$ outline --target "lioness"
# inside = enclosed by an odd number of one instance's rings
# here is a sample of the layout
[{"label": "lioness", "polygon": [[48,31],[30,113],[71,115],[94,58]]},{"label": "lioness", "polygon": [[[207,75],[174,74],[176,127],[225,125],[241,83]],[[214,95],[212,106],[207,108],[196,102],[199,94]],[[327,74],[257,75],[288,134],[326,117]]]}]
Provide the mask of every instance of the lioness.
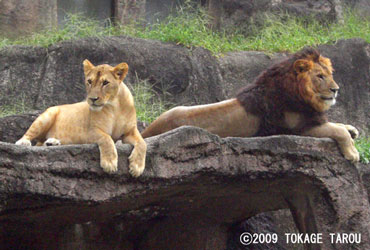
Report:
[{"label": "lioness", "polygon": [[242,89],[235,98],[218,103],[188,107],[176,107],[164,113],[142,132],[144,138],[160,134],[183,125],[190,125],[203,128],[222,137],[233,136],[244,137],[283,134],[291,134],[318,137],[328,137],[337,141],[345,158],[351,161],[359,161],[359,154],[354,145],[353,138],[358,137],[358,131],[353,126],[328,122],[327,118],[324,112],[336,103],[339,87],[333,78],[331,61],[318,53],[315,49],[308,48],[293,55],[288,59],[269,68],[260,74],[253,84]]},{"label": "lioness", "polygon": [[125,62],[113,67],[105,64],[96,66],[86,59],[83,63],[87,96],[85,101],[77,103],[50,107],[36,119],[21,139],[16,142],[17,145],[22,145],[31,146],[31,141],[36,140],[38,145],[48,145],[97,143],[100,151],[100,164],[104,171],[109,173],[117,171],[117,166],[118,160],[116,147],[114,142],[121,139],[125,142],[132,144],[134,148],[129,158],[129,171],[133,177],[139,177],[143,172],[145,167],[146,145],[137,128],[136,112],[133,98],[129,90],[123,81],[128,72],[128,66]]}]

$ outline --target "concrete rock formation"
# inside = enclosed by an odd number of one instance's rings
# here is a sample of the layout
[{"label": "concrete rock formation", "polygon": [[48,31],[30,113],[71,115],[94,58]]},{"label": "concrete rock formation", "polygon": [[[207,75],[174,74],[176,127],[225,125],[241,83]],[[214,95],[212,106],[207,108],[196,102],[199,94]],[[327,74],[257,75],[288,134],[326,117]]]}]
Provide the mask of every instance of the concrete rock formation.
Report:
[{"label": "concrete rock formation", "polygon": [[4,1],[0,1],[0,33],[10,36],[15,36],[29,34],[32,32],[48,27],[52,27],[57,25],[57,0],[31,0],[33,1],[25,0],[8,0]]},{"label": "concrete rock formation", "polygon": [[255,1],[233,0],[208,0],[207,5],[210,15],[213,19],[212,26],[218,29],[227,29],[236,26],[247,33],[250,31],[249,27],[251,24],[259,26],[264,23],[265,15],[270,13],[285,14],[287,13],[294,16],[303,17],[313,17],[320,21],[326,22],[333,21],[343,23],[344,8],[348,6],[361,15],[365,17],[370,17],[368,10],[370,9],[370,3],[366,0],[263,0]]},{"label": "concrete rock formation", "polygon": [[[0,142],[0,230],[0,246],[10,249],[21,249],[26,246],[35,249],[115,249],[226,249],[229,227],[237,222],[263,212],[289,208],[300,231],[304,233],[323,233],[323,245],[307,245],[308,249],[370,249],[370,206],[358,169],[343,158],[334,142],[330,140],[290,136],[282,136],[251,138],[230,138],[222,139],[203,130],[190,127],[183,127],[162,135],[147,139],[148,147],[147,167],[142,177],[138,179],[131,178],[128,172],[128,156],[132,148],[128,145],[118,146],[119,162],[118,174],[108,175],[99,166],[99,155],[97,146],[91,145],[28,148]],[[361,244],[331,244],[328,233],[361,233]]]}]

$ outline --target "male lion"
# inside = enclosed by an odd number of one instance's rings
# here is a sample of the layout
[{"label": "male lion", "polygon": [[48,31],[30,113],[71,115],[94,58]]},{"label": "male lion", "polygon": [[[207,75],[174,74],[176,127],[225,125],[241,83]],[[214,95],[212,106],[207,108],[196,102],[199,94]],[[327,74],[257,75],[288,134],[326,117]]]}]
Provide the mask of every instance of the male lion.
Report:
[{"label": "male lion", "polygon": [[359,160],[359,154],[354,146],[354,142],[351,136],[355,139],[358,135],[357,129],[350,125],[339,124],[328,122],[324,112],[334,105],[339,88],[332,76],[333,69],[330,60],[320,55],[315,49],[307,48],[293,55],[289,58],[269,68],[259,75],[255,82],[241,90],[234,99],[212,104],[187,107],[176,107],[164,113],[147,128],[141,135],[145,138],[159,134],[184,125],[190,125],[203,128],[222,137],[233,136],[238,137],[261,136],[281,134],[289,134],[319,137],[328,137],[337,141],[345,158],[354,162]]},{"label": "male lion", "polygon": [[36,140],[38,145],[47,145],[97,143],[100,151],[100,164],[104,171],[109,172],[116,172],[118,160],[116,147],[114,142],[121,139],[125,142],[132,144],[134,148],[129,158],[129,172],[135,177],[140,176],[144,170],[145,166],[146,145],[137,128],[136,112],[133,98],[129,90],[122,80],[127,76],[128,66],[125,62],[113,67],[105,64],[96,66],[86,59],[83,63],[84,69],[87,97],[85,101],[77,103],[50,107],[36,119],[28,130],[21,139],[16,142],[17,145],[22,145],[31,146],[31,141]]}]

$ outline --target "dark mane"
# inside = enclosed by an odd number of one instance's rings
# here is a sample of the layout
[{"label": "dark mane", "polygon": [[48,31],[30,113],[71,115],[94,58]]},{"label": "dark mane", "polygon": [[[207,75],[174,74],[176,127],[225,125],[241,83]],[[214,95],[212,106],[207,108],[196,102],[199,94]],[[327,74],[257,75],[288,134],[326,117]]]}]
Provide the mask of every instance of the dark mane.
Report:
[{"label": "dark mane", "polygon": [[[241,89],[236,96],[237,99],[248,113],[254,114],[262,118],[262,123],[258,135],[291,134],[298,134],[308,127],[324,123],[327,117],[322,113],[318,112],[311,107],[311,105],[305,102],[300,93],[300,84],[305,84],[298,81],[296,72],[293,67],[296,60],[301,59],[311,60],[318,63],[320,56],[319,52],[312,48],[305,48],[286,59],[272,66],[261,73],[252,84]],[[282,122],[284,118],[284,112],[297,112],[303,114],[306,119],[306,123],[294,130],[283,128],[279,126]]]}]

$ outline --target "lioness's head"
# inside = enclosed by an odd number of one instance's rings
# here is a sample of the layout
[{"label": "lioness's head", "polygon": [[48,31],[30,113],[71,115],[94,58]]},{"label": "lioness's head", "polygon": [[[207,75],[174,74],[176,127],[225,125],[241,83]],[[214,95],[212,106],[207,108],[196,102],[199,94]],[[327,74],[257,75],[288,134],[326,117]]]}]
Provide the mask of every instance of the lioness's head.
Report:
[{"label": "lioness's head", "polygon": [[90,109],[94,111],[98,111],[102,109],[104,105],[110,104],[117,94],[119,87],[123,80],[126,76],[128,72],[128,65],[125,63],[121,63],[114,67],[106,64],[95,66],[87,59],[83,61],[83,63],[85,78],[85,82],[87,94],[87,101],[90,106]]},{"label": "lioness's head", "polygon": [[302,59],[297,59],[293,65],[294,69],[297,74],[297,78],[299,82],[299,90],[300,94],[305,101],[309,104],[317,111],[322,112],[327,110],[336,103],[336,99],[339,89],[339,87],[333,78],[333,70],[330,59],[327,58],[320,55],[316,50],[310,49],[306,53]]}]

